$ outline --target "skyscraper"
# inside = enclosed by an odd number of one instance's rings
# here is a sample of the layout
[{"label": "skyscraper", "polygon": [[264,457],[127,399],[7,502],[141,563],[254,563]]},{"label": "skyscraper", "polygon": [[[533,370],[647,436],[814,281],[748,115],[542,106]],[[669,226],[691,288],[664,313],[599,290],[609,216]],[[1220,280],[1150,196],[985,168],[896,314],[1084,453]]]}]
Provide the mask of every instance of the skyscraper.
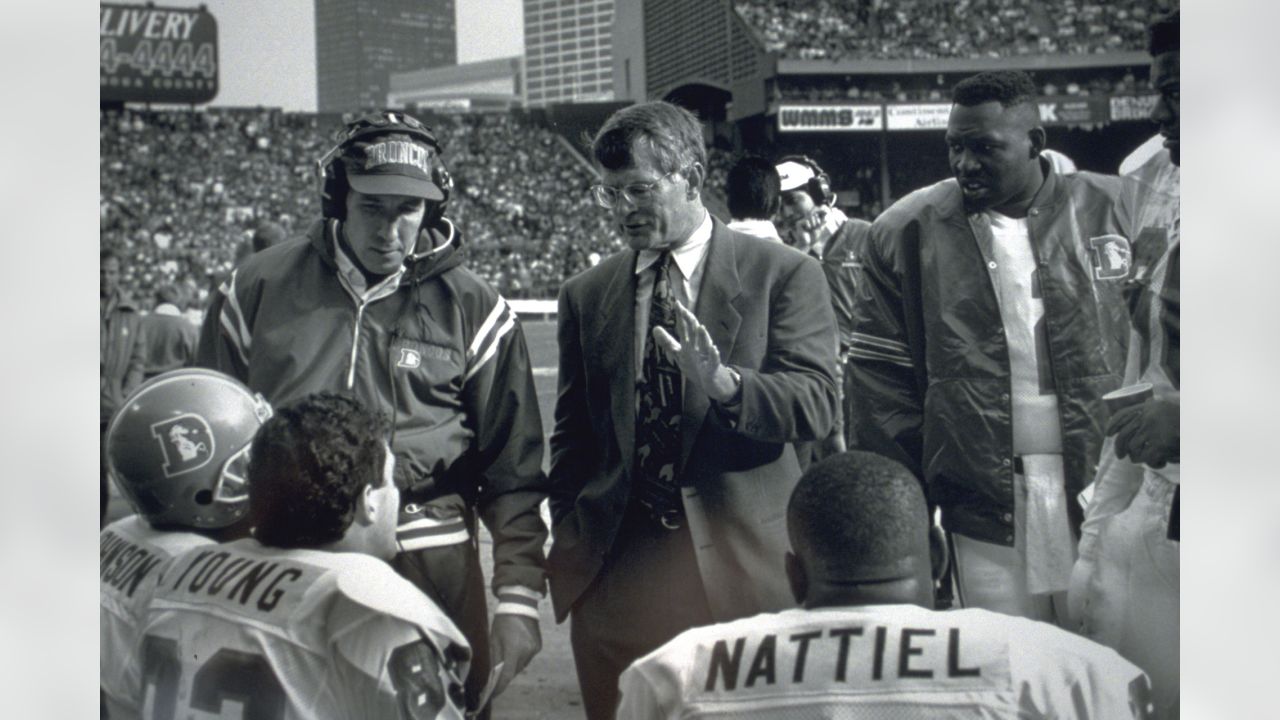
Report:
[{"label": "skyscraper", "polygon": [[453,65],[457,60],[455,0],[316,0],[317,84],[317,105],[320,112],[341,112],[380,107],[386,103],[389,73]]},{"label": "skyscraper", "polygon": [[614,99],[612,29],[615,0],[524,0],[526,91],[528,105],[539,105],[560,102],[608,101]]}]

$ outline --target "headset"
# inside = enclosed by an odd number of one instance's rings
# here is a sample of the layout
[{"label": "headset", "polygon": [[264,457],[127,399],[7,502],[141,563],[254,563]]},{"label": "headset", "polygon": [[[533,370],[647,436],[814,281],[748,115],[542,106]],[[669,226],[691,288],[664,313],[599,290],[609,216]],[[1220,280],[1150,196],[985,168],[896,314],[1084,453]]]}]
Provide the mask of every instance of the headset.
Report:
[{"label": "headset", "polygon": [[780,159],[777,164],[788,162],[795,162],[807,166],[814,172],[815,176],[809,179],[804,187],[816,205],[834,205],[837,195],[831,190],[830,179],[818,163],[806,155],[789,155]]},{"label": "headset", "polygon": [[428,203],[421,227],[435,225],[443,215],[453,186],[452,177],[441,161],[442,147],[431,128],[410,115],[393,111],[384,111],[365,115],[349,123],[337,135],[340,142],[316,161],[316,172],[323,217],[345,220],[345,202],[349,186],[340,156],[354,143],[377,135],[395,133],[403,134],[425,143],[435,150],[436,157],[432,163],[432,180],[441,190],[444,196],[442,200]]}]

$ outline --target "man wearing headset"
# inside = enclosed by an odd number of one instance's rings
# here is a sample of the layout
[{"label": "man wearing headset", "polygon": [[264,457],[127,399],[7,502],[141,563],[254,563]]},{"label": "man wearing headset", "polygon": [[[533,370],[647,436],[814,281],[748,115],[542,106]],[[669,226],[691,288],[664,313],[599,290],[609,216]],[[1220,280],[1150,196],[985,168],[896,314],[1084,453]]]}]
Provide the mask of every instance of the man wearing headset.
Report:
[{"label": "man wearing headset", "polygon": [[848,217],[835,206],[836,194],[831,190],[829,177],[815,161],[806,156],[786,156],[776,165],[781,181],[781,203],[776,224],[785,243],[815,257],[820,261],[829,287],[837,324],[842,413],[832,436],[822,443],[812,443],[797,449],[803,465],[844,450],[852,395],[846,385],[850,376],[844,368],[852,340],[855,281],[860,265],[860,250],[865,244],[872,224],[864,220]]},{"label": "man wearing headset", "polygon": [[[402,497],[395,567],[442,607],[465,634],[474,651],[466,689],[469,709],[476,710],[491,668],[500,668],[493,690],[499,693],[541,648],[537,603],[546,590],[543,544],[548,534],[538,508],[545,495],[542,429],[525,339],[514,311],[496,291],[462,264],[461,235],[443,213],[452,183],[440,157],[441,147],[430,128],[404,113],[384,112],[363,117],[346,126],[342,141],[318,163],[324,218],[303,238],[282,243],[250,257],[221,286],[202,329],[196,363],[233,374],[277,406],[321,389],[348,392],[392,418],[390,443],[396,455],[396,478]],[[475,524],[477,510],[493,538],[495,610],[490,640]]]}]

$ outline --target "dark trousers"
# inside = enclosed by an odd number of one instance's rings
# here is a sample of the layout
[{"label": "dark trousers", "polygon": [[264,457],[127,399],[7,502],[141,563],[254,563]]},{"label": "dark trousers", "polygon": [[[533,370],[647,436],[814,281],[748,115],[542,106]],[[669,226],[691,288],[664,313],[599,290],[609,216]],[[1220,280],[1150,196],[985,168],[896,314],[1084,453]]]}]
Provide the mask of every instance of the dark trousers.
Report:
[{"label": "dark trousers", "polygon": [[590,720],[613,719],[618,701],[618,676],[634,660],[650,652],[688,628],[708,624],[712,621],[688,529],[666,530],[640,512],[628,511],[612,550],[599,574],[575,605],[571,615],[571,643],[586,714]]},{"label": "dark trousers", "polygon": [[[489,648],[489,630],[485,588],[474,529],[471,541],[447,546],[399,553],[392,564],[397,571],[421,590],[437,604],[461,631],[471,646],[472,654],[469,673],[465,681],[465,692],[468,709],[474,710],[491,668]],[[486,708],[484,712],[475,717],[487,720],[490,711]]]}]

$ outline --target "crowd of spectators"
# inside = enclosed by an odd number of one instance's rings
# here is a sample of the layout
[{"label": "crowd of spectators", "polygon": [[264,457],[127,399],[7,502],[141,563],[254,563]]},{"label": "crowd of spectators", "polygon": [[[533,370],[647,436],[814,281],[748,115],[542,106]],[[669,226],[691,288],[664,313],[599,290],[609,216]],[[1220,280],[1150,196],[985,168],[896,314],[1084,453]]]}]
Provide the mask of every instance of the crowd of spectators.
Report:
[{"label": "crowd of spectators", "polygon": [[[869,76],[787,76],[779,79],[774,88],[774,99],[787,101],[896,102],[949,102],[952,86],[964,76],[949,77],[940,74],[935,76],[912,76],[900,79]],[[1145,74],[1140,78],[1132,69],[1108,68],[1092,74],[1073,71],[1068,76],[1061,73],[1040,73],[1042,95],[1089,96],[1152,92]]]},{"label": "crowd of spectators", "polygon": [[[319,213],[313,162],[332,146],[340,118],[260,109],[207,109],[195,111],[100,112],[100,238],[102,246],[118,249],[124,259],[122,287],[146,310],[160,287],[175,283],[196,306],[247,252],[254,229],[266,221],[280,225],[287,236],[300,236]],[[587,189],[595,179],[585,160],[558,135],[516,113],[440,115],[430,118],[446,149],[445,158],[457,185],[447,214],[464,231],[469,265],[510,298],[554,298],[562,281],[621,247],[605,213],[594,206]],[[954,78],[938,75],[912,78],[788,77],[774,85],[775,99],[821,101],[946,101]],[[1045,95],[1084,95],[1143,91],[1147,80],[1122,67],[1092,75],[1041,73]],[[856,214],[874,217],[877,186],[871,177],[851,177],[862,162],[833,162],[833,175],[841,187],[857,189]],[[713,200],[722,196],[726,173],[737,157],[732,150],[714,143],[709,148],[707,190]]]},{"label": "crowd of spectators", "polygon": [[298,222],[318,213],[310,164],[324,143],[322,134],[306,118],[288,117],[272,111],[158,112],[129,112],[100,114],[100,241],[103,247],[112,247],[124,253],[123,285],[136,300],[146,304],[159,286],[175,283],[204,291],[208,277],[227,272],[260,218],[269,218],[292,230]]},{"label": "crowd of spectators", "polygon": [[1145,27],[1155,15],[1176,6],[1179,0],[1034,0],[1025,3],[1018,0],[738,0],[734,3],[740,15],[756,30],[766,49],[789,58],[816,60],[966,58],[1053,54],[1088,54],[1143,49],[1145,40]]},{"label": "crowd of spectators", "polygon": [[[224,276],[247,251],[254,229],[264,222],[278,223],[290,236],[299,236],[320,213],[313,164],[331,145],[338,120],[272,110],[129,111],[100,113],[100,243],[119,250],[124,256],[122,286],[145,309],[159,287],[177,283],[196,304],[202,301],[214,279]],[[447,213],[464,232],[470,265],[509,297],[554,297],[561,281],[620,246],[607,226],[607,216],[592,205],[587,187],[595,180],[587,167],[551,132],[508,114],[444,116],[434,119],[457,187]]]},{"label": "crowd of spectators", "polygon": [[584,164],[552,131],[522,121],[510,114],[445,115],[435,126],[445,143],[447,162],[456,184],[448,215],[462,227],[467,241],[469,266],[487,279],[508,298],[555,298],[561,282],[623,246],[609,226],[607,213],[595,206],[588,189],[596,180]]}]

